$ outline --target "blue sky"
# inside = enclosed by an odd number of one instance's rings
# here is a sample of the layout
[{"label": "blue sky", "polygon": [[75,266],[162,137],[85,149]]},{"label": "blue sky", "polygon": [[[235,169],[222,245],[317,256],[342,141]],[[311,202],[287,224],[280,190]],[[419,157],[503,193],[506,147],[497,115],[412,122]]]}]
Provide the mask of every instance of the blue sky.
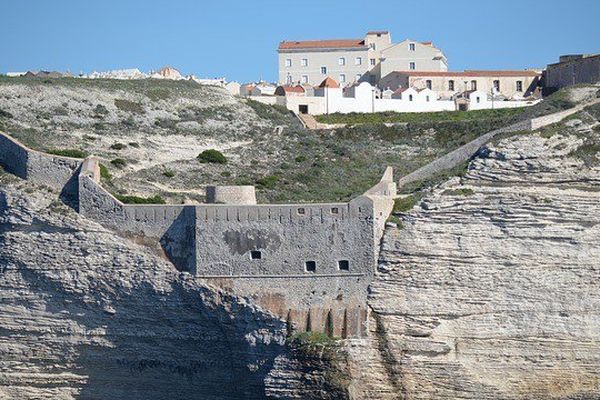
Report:
[{"label": "blue sky", "polygon": [[203,1],[181,0],[162,1],[112,0],[80,1],[68,0],[0,0],[0,72],[43,69],[79,72],[138,67],[145,72],[169,64],[187,73],[203,77],[225,76],[230,80],[248,81],[260,79],[277,80],[277,45],[280,40],[362,37],[367,30],[390,30],[394,42],[407,38],[423,41],[431,40],[447,54],[451,70],[474,69],[519,69],[542,66],[557,60],[559,54],[600,52],[600,0],[501,0],[496,1],[482,0],[376,0],[368,1],[288,0]]}]

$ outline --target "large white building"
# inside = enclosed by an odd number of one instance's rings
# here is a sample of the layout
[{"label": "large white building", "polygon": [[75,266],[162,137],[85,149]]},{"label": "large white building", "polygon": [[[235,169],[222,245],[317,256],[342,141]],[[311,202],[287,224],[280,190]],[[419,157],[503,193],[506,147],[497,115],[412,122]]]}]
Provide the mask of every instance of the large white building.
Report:
[{"label": "large white building", "polygon": [[448,63],[445,55],[430,42],[422,42],[410,40],[405,40],[399,43],[392,43],[390,33],[386,31],[371,31],[364,38],[358,39],[297,41],[282,41],[278,46],[279,60],[279,84],[304,84],[317,85],[329,76],[335,78],[343,87],[358,81],[366,81],[372,84],[377,84],[381,78],[393,71],[404,70],[429,71],[448,71]]}]

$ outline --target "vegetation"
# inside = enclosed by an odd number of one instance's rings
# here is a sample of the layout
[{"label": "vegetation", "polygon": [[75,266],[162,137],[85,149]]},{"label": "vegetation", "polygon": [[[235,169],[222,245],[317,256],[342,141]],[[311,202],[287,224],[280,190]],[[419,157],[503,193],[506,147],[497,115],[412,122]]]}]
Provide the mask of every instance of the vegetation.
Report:
[{"label": "vegetation", "polygon": [[591,167],[599,164],[600,156],[600,143],[596,142],[590,139],[576,149],[570,152],[569,156],[578,158],[582,160],[586,166]]},{"label": "vegetation", "polygon": [[278,180],[279,182],[279,177],[272,175],[268,176],[266,176],[256,180],[256,185],[261,189],[274,189],[277,185]]},{"label": "vegetation", "polygon": [[8,118],[13,118],[13,116],[10,112],[0,109],[0,118],[5,118],[10,119]]},{"label": "vegetation", "polygon": [[148,197],[140,197],[136,196],[124,195],[114,194],[115,197],[120,201],[127,204],[166,204],[165,200],[159,195]]},{"label": "vegetation", "polygon": [[144,113],[144,110],[141,104],[136,102],[131,101],[122,99],[115,99],[114,102],[115,106],[120,110],[126,112],[140,114]]},{"label": "vegetation", "polygon": [[117,158],[110,161],[110,163],[114,166],[118,168],[124,168],[127,164],[127,162],[123,159],[121,158]]},{"label": "vegetation", "polygon": [[109,147],[111,148],[109,149],[117,150],[121,150],[127,147],[126,146],[126,145],[122,143],[115,143]]},{"label": "vegetation", "polygon": [[227,163],[227,159],[220,151],[213,149],[205,150],[198,155],[197,158],[201,163],[208,163],[225,164]]},{"label": "vegetation", "polygon": [[105,180],[110,180],[112,177],[107,167],[103,164],[99,164],[100,174],[101,178]]},{"label": "vegetation", "polygon": [[460,188],[456,189],[449,189],[445,190],[441,193],[442,195],[453,196],[469,196],[474,194],[473,190],[469,188]]},{"label": "vegetation", "polygon": [[476,110],[472,111],[448,111],[423,113],[415,112],[407,113],[391,112],[369,113],[351,113],[345,114],[337,113],[326,115],[319,115],[315,117],[319,123],[337,124],[341,123],[350,124],[396,123],[424,123],[488,119],[511,118],[522,113],[524,108],[516,108],[514,109]]},{"label": "vegetation", "polygon": [[175,176],[175,172],[174,172],[171,170],[166,170],[161,174],[166,177],[171,178]]},{"label": "vegetation", "polygon": [[51,150],[46,150],[47,153],[60,156],[67,157],[83,159],[88,157],[89,155],[90,154],[85,151],[74,149],[49,149]]}]

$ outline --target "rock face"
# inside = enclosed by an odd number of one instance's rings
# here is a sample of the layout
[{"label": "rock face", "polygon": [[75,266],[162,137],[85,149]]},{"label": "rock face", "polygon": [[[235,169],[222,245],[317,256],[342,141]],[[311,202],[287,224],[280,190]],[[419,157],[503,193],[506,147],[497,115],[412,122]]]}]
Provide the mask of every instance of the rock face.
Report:
[{"label": "rock face", "polygon": [[56,200],[57,195],[6,174],[0,172],[0,399],[250,399],[273,398],[324,398],[331,390],[321,371],[328,368],[326,360],[293,351],[286,345],[286,323],[266,314],[242,299],[217,290],[176,271],[174,267],[144,247],[135,245],[77,214]]},{"label": "rock face", "polygon": [[350,348],[351,355],[362,367],[354,372],[358,392],[355,398],[392,399],[583,399],[600,398],[600,240],[600,170],[597,155],[599,139],[596,120],[586,124],[579,121],[568,126],[554,127],[540,133],[505,138],[496,145],[490,145],[472,162],[464,179],[456,178],[437,188],[409,213],[402,217],[403,228],[387,228],[383,243],[378,277],[371,287],[370,302],[374,318],[371,340]]}]

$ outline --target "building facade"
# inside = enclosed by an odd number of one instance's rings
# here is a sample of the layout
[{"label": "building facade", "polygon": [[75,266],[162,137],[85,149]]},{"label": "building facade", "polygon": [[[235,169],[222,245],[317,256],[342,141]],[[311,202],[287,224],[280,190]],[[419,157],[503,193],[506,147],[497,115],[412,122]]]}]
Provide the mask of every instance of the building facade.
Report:
[{"label": "building facade", "polygon": [[570,85],[576,84],[595,83],[600,81],[600,54],[586,55],[579,54],[575,55],[564,55],[559,58],[559,62],[547,66],[545,78],[545,88],[549,93]]},{"label": "building facade", "polygon": [[279,60],[279,84],[304,84],[317,85],[327,77],[332,77],[344,87],[356,82],[365,81],[376,85],[383,76],[390,71],[406,69],[436,71],[446,71],[448,67],[447,60],[442,51],[434,47],[431,42],[422,42],[407,40],[396,44],[392,43],[390,33],[386,31],[370,31],[364,38],[358,39],[328,40],[296,41],[282,41],[278,46]]},{"label": "building facade", "polygon": [[450,98],[458,93],[475,90],[484,92],[488,94],[509,99],[516,99],[529,97],[535,94],[540,83],[541,72],[531,70],[513,71],[486,71],[468,70],[460,72],[442,71],[408,71],[404,70],[389,73],[382,78],[379,84],[381,88],[394,90],[411,87],[418,89],[428,88],[438,93],[441,98]]}]

